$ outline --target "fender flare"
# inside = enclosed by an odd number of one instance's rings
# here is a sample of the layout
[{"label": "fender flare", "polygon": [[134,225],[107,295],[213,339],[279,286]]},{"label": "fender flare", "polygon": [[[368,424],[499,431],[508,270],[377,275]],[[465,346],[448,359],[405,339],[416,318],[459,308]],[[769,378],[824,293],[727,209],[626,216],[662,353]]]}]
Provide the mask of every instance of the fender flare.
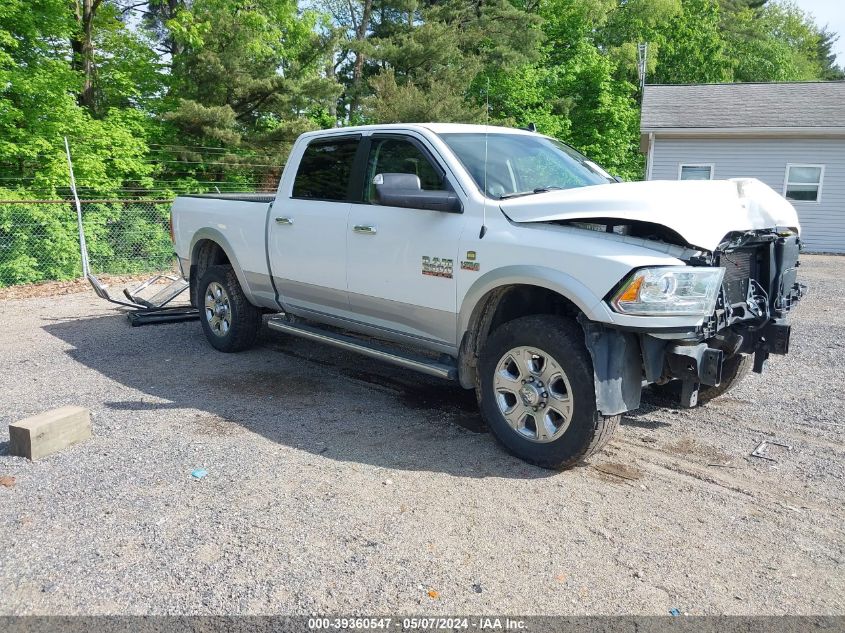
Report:
[{"label": "fender flare", "polygon": [[476,309],[490,292],[501,287],[515,285],[528,285],[548,289],[571,301],[589,319],[594,319],[602,314],[595,309],[601,304],[601,297],[596,297],[592,291],[574,277],[564,272],[543,266],[531,265],[511,265],[495,269],[486,273],[476,280],[466,292],[459,311],[457,340],[461,341],[468,329]]},{"label": "fender flare", "polygon": [[532,286],[549,290],[568,300],[574,305],[588,318],[593,318],[596,314],[596,308],[601,306],[601,299],[596,297],[588,288],[570,275],[560,271],[538,265],[513,265],[499,268],[488,272],[474,282],[465,295],[459,312],[457,339],[459,346],[458,362],[459,370],[459,381],[464,388],[474,388],[477,377],[476,367],[479,338],[486,333],[496,310],[489,308],[487,298],[494,294],[501,298],[504,289],[514,285]]},{"label": "fender flare", "polygon": [[234,250],[225,236],[219,231],[213,228],[205,227],[198,230],[192,237],[190,249],[190,262],[192,266],[196,264],[197,249],[199,242],[207,240],[216,243],[224,252],[235,273],[242,290],[250,303],[257,306],[254,295],[247,281],[246,277],[237,260],[234,256]]}]

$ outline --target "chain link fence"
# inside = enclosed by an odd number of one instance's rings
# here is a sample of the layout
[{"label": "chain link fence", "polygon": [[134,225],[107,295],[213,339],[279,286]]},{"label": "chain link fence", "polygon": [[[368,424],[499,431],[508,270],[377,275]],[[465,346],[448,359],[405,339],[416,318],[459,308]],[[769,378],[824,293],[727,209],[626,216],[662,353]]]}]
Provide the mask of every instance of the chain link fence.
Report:
[{"label": "chain link fence", "polygon": [[[0,201],[0,287],[51,280],[67,280],[82,275],[76,212],[72,200],[42,200],[38,201]],[[83,200],[82,205],[83,222],[91,271],[96,274],[135,274],[165,271],[173,269],[174,257],[170,237],[170,200]]]}]

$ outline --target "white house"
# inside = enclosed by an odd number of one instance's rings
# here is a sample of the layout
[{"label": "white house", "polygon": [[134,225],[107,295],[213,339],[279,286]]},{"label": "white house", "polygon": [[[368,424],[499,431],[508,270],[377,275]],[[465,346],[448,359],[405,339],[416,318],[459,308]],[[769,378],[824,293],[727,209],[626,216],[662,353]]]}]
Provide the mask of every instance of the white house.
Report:
[{"label": "white house", "polygon": [[723,179],[735,177],[756,177],[792,201],[800,215],[805,251],[845,253],[845,81],[817,82],[675,85],[646,85],[644,89],[641,123],[641,149],[647,156],[646,179]]}]

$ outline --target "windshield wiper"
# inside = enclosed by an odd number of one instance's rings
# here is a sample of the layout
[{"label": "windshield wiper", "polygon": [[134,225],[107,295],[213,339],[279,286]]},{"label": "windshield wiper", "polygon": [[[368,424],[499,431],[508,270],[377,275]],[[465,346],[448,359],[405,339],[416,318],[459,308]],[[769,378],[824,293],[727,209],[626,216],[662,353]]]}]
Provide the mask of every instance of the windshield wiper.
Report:
[{"label": "windshield wiper", "polygon": [[502,200],[512,198],[531,195],[535,192],[532,191],[525,191],[521,192],[516,192],[504,194],[500,195],[498,199]]},{"label": "windshield wiper", "polygon": [[543,187],[538,187],[530,191],[515,192],[501,195],[499,197],[500,200],[536,194],[548,192],[554,190],[561,190],[565,187],[555,186],[541,186]]}]

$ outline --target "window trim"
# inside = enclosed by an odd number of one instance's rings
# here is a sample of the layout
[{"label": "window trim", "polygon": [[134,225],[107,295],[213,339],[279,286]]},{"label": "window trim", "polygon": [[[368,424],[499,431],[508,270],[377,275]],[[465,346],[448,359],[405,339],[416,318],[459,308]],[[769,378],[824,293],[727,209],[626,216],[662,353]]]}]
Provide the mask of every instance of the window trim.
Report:
[{"label": "window trim", "polygon": [[683,168],[703,168],[705,167],[709,169],[709,177],[707,180],[714,181],[715,171],[715,163],[678,163],[678,175],[677,179],[680,181],[683,180],[682,177]]},{"label": "window trim", "polygon": [[[786,163],[786,166],[782,191],[783,197],[791,203],[810,204],[821,204],[825,170],[825,164]],[[815,200],[799,200],[787,198],[787,190],[790,184],[795,185],[818,185],[817,196]],[[819,183],[789,181],[790,170],[794,167],[803,168],[820,168]]]},{"label": "window trim", "polygon": [[[333,134],[322,136],[316,136],[308,140],[299,157],[297,166],[292,178],[290,186],[290,194],[289,199],[293,200],[348,204],[352,201],[356,171],[357,166],[363,142],[363,136],[359,133],[346,134]],[[347,184],[346,197],[343,199],[333,199],[304,197],[294,196],[294,189],[296,185],[296,180],[304,158],[307,151],[313,145],[342,141],[358,141],[350,170],[349,182]]]},{"label": "window trim", "polygon": [[[371,206],[383,206],[373,201],[364,200],[364,193],[369,184],[367,180],[367,170],[371,148],[374,141],[389,139],[405,141],[416,147],[429,162],[435,170],[439,172],[444,183],[449,188],[444,190],[451,191],[457,195],[457,189],[453,182],[449,171],[434,153],[426,145],[424,141],[416,136],[400,131],[384,130],[386,131],[376,131],[366,137],[361,145],[363,149],[362,156],[362,172],[359,176],[360,184],[360,194],[353,200],[353,204],[361,204]],[[423,210],[410,207],[405,207],[408,211]],[[460,213],[465,212],[462,200]]]}]

